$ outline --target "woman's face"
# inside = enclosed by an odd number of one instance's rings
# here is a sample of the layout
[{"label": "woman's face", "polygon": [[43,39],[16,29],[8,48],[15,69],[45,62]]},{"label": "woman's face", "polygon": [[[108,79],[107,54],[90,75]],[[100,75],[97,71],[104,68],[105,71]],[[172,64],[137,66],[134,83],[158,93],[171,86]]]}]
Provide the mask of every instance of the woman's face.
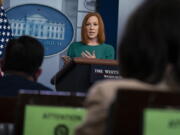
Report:
[{"label": "woman's face", "polygon": [[99,25],[98,18],[96,16],[93,16],[89,17],[89,18],[86,23],[86,27],[87,35],[90,40],[95,39],[97,39],[99,29]]}]

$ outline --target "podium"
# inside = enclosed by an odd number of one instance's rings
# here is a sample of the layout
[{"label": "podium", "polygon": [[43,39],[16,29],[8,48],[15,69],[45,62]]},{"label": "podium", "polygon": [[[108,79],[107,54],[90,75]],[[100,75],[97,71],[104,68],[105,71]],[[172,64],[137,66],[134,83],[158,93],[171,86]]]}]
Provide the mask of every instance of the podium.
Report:
[{"label": "podium", "polygon": [[106,79],[115,79],[119,78],[119,74],[118,63],[116,60],[111,60],[97,59],[77,58],[73,58],[71,62],[64,66],[51,80],[51,83],[54,84],[57,91],[65,91],[78,92],[82,92],[86,93],[91,85],[97,81],[99,80]]}]

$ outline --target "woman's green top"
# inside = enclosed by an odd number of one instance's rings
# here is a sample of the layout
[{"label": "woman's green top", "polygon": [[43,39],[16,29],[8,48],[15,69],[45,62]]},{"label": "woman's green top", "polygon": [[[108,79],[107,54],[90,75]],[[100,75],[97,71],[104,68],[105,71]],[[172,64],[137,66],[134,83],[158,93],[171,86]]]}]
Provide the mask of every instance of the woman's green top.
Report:
[{"label": "woman's green top", "polygon": [[67,55],[73,58],[76,57],[82,57],[81,54],[84,50],[85,53],[85,51],[89,51],[92,54],[94,50],[97,59],[114,59],[114,55],[115,55],[114,49],[111,45],[105,44],[105,43],[94,46],[87,45],[82,43],[83,42],[75,42],[73,43],[72,43],[68,49]]}]

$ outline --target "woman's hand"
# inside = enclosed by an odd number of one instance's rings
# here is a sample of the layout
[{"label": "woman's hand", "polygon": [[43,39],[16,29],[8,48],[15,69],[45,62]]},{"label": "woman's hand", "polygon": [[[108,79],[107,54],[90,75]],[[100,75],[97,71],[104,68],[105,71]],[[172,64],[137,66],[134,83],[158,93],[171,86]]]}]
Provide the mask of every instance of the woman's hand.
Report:
[{"label": "woman's hand", "polygon": [[87,58],[96,58],[95,51],[92,52],[92,54],[88,51],[83,51],[81,54],[82,57]]},{"label": "woman's hand", "polygon": [[72,58],[68,56],[62,56],[61,58],[63,59],[64,63],[65,64],[66,64],[72,61]]}]

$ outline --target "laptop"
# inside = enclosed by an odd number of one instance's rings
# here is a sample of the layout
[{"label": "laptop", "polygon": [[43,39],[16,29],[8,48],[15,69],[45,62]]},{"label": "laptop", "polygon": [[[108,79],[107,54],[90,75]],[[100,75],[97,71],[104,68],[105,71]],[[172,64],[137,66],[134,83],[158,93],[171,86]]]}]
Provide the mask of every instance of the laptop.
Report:
[{"label": "laptop", "polygon": [[176,92],[164,92],[141,90],[126,90],[120,89],[117,94],[117,98],[116,99],[110,108],[110,110],[107,122],[107,128],[106,135],[141,135],[179,135],[180,131],[180,93]]},{"label": "laptop", "polygon": [[83,109],[83,102],[85,98],[85,94],[83,93],[60,92],[44,91],[35,91],[21,90],[19,96],[18,95],[17,107],[18,105],[17,117],[15,127],[15,134],[18,135],[69,135],[73,135],[76,127],[77,126],[84,120],[84,118],[86,111],[84,107]]}]

